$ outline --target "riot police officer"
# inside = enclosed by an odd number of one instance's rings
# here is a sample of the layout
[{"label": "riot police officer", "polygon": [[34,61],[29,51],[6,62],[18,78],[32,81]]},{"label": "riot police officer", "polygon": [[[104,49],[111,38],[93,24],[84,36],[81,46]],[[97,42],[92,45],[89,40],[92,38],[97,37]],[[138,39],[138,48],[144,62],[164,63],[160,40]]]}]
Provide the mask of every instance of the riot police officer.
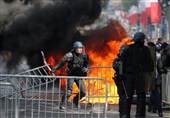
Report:
[{"label": "riot police officer", "polygon": [[129,45],[128,50],[127,48],[126,54],[122,57],[126,60],[123,61],[124,65],[124,81],[126,89],[128,95],[128,99],[125,99],[123,107],[122,116],[122,118],[130,118],[130,114],[131,104],[134,92],[135,91],[137,95],[137,103],[136,118],[145,118],[145,105],[146,107],[145,99],[146,95],[145,94],[145,84],[144,73],[153,71],[153,61],[148,47],[144,45],[144,39],[146,38],[145,34],[141,32],[137,32],[134,36],[132,41],[134,41],[134,44]]},{"label": "riot police officer", "polygon": [[[60,68],[66,63],[68,63],[68,69],[67,75],[70,76],[87,76],[88,71],[89,73],[90,65],[89,58],[87,54],[85,53],[83,43],[79,41],[76,41],[73,45],[73,50],[72,50],[64,55],[62,59],[54,68],[51,72],[53,73]],[[77,86],[78,86],[80,91],[73,99],[73,103],[74,103],[76,107],[79,107],[79,100],[86,95],[86,89],[84,83],[82,79],[68,79],[67,82],[67,90],[65,91],[63,96],[62,96],[60,108],[61,109],[65,110],[65,103],[72,93],[73,87],[73,83],[75,82]]]},{"label": "riot police officer", "polygon": [[115,73],[113,78],[117,87],[119,98],[119,113],[121,118],[122,116],[123,107],[124,103],[124,100],[128,98],[126,91],[126,89],[124,85],[123,74],[124,74],[123,69],[124,68],[123,64],[124,60],[123,56],[126,52],[127,48],[128,50],[128,45],[123,45],[120,47],[119,54],[117,55],[118,57],[113,60],[113,66],[112,64],[114,71],[115,69]]}]

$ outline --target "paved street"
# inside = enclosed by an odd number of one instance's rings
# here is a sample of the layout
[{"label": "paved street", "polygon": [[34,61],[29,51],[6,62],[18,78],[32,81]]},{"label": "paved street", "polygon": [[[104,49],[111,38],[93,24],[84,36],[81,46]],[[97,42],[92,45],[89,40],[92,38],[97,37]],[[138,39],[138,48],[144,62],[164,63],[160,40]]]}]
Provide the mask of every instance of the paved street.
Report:
[{"label": "paved street", "polygon": [[[59,118],[104,118],[104,112],[103,114],[104,106],[103,104],[94,104],[91,106],[87,106],[87,104],[81,104],[81,109],[72,108],[74,107],[70,104],[68,104],[68,110],[64,112],[64,111],[59,110],[58,103],[53,103],[53,106],[51,102],[30,101],[32,100],[26,102],[22,100],[20,101],[19,118]],[[107,114],[107,118],[119,118],[118,107],[118,105],[109,104],[108,107]],[[5,117],[4,109],[1,107],[5,104],[4,103],[1,99],[0,110],[0,118],[14,118],[14,110],[8,109],[8,114],[6,114],[7,116]],[[145,118],[156,118],[158,117],[157,113],[148,113],[147,111],[146,115],[147,117]],[[136,105],[132,105],[131,114],[131,118],[135,118]],[[164,109],[163,114],[164,112],[164,118],[170,118],[170,110],[168,110]],[[7,103],[10,105],[10,102]],[[12,108],[14,108],[13,106]]]},{"label": "paved street", "polygon": [[[108,118],[111,118],[112,115],[112,118],[119,118],[118,111],[117,113],[118,109],[118,105],[109,105],[110,111],[112,112],[108,113]],[[158,117],[157,113],[152,113],[146,112],[146,118],[158,118]],[[131,113],[131,117],[134,118],[135,118],[136,105],[132,105]],[[163,115],[164,113],[164,118],[170,118],[170,110],[165,110],[164,108]]]}]

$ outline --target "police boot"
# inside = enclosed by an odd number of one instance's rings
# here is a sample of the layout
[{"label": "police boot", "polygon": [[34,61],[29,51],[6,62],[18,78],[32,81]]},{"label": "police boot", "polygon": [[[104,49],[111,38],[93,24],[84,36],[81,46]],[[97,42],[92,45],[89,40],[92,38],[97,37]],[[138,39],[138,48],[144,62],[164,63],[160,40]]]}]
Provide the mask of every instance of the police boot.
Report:
[{"label": "police boot", "polygon": [[60,106],[60,110],[63,111],[67,110],[66,109],[65,98],[65,96],[63,96],[61,100]]},{"label": "police boot", "polygon": [[73,98],[73,102],[76,108],[80,109],[79,100],[77,96]]},{"label": "police boot", "polygon": [[119,99],[119,112],[120,118],[123,114],[123,108],[124,102],[124,98],[120,96]]},{"label": "police boot", "polygon": [[120,118],[130,118],[130,114],[131,104],[131,98],[127,99],[125,99],[123,103],[124,103],[122,109],[122,117]]},{"label": "police boot", "polygon": [[61,112],[62,111],[66,111],[66,109],[65,104],[61,102],[60,107]]},{"label": "police boot", "polygon": [[146,107],[145,104],[146,106],[145,99],[145,95],[143,94],[139,94],[137,98],[137,105],[136,118],[145,118],[145,114],[146,112],[145,109],[146,111]]},{"label": "police boot", "polygon": [[159,118],[160,117],[163,117],[163,113],[158,113]]},{"label": "police boot", "polygon": [[61,104],[60,106],[60,110],[64,110],[65,112],[66,108],[65,106]]}]

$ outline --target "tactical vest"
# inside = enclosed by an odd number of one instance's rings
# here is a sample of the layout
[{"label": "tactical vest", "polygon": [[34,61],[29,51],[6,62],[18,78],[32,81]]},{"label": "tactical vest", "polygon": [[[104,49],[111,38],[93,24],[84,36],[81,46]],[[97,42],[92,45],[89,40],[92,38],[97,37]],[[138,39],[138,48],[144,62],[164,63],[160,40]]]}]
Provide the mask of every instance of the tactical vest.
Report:
[{"label": "tactical vest", "polygon": [[71,53],[73,54],[73,56],[69,63],[68,64],[68,68],[71,73],[81,73],[82,69],[84,66],[84,59],[83,55],[76,55],[75,53]]}]

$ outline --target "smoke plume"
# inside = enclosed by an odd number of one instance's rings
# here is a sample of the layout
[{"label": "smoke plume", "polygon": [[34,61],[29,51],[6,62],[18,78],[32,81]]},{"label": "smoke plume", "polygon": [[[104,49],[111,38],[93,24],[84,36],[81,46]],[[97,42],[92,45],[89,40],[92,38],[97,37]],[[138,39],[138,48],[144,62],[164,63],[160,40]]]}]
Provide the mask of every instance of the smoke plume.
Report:
[{"label": "smoke plume", "polygon": [[71,47],[72,43],[75,39],[77,32],[76,28],[79,27],[91,24],[99,17],[103,6],[107,3],[108,0],[24,0],[9,0],[8,3],[0,0],[1,6],[5,9],[1,9],[0,16],[3,16],[0,18],[1,26],[0,24],[1,34],[1,50],[9,51],[11,54],[10,59],[7,64],[9,68],[14,68],[19,63],[23,56],[27,58],[28,63],[31,68],[41,65],[42,61],[40,51],[43,50],[47,56],[51,52],[55,53],[68,50],[69,49],[65,47]]}]

